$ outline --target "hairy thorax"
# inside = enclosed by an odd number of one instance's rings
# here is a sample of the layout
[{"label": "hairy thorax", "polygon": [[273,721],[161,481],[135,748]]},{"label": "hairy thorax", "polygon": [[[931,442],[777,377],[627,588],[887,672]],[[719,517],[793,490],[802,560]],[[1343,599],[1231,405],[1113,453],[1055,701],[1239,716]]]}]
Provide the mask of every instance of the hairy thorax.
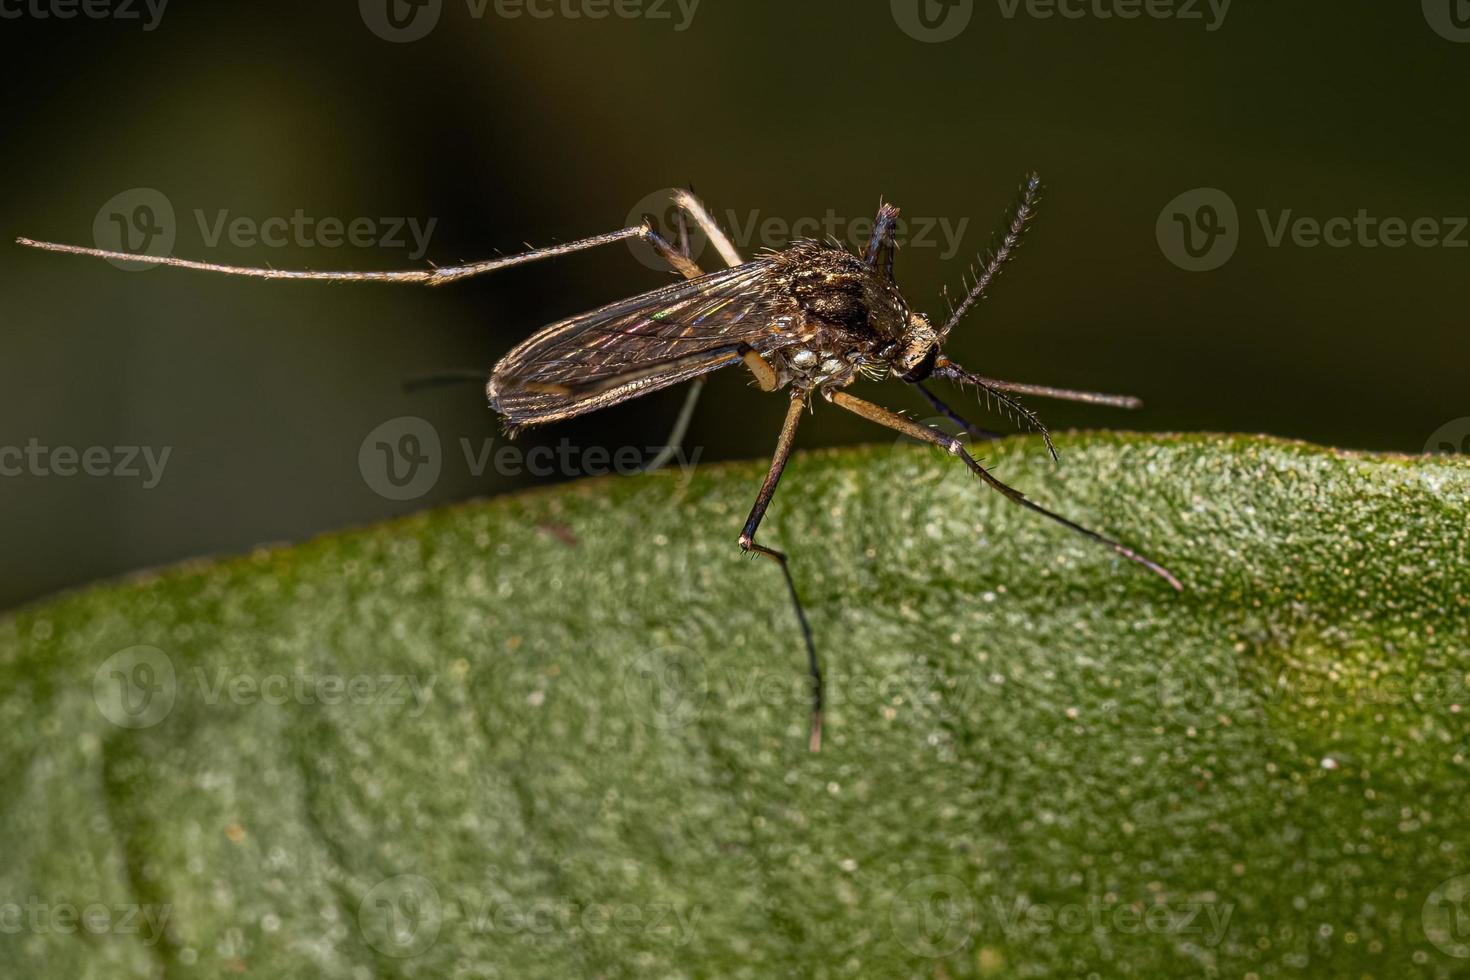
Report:
[{"label": "hairy thorax", "polygon": [[800,340],[766,355],[783,386],[790,383],[802,388],[832,388],[847,385],[860,373],[886,375],[896,352],[902,348],[909,319],[908,305],[892,283],[845,250],[819,242],[804,241],[777,255],[772,288],[783,293],[797,323]]}]

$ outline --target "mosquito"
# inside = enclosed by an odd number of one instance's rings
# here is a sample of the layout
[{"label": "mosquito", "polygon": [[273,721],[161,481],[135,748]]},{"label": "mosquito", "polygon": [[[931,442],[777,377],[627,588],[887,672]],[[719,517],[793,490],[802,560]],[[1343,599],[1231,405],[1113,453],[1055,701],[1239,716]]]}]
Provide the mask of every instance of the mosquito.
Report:
[{"label": "mosquito", "polygon": [[[1042,182],[1031,172],[961,301],[939,327],[909,305],[893,278],[898,208],[885,202],[878,209],[870,239],[860,256],[833,242],[801,240],[746,262],[693,192],[677,190],[672,201],[681,216],[677,247],[657,232],[652,221],[572,242],[464,265],[407,271],[339,272],[251,268],[17,239],[20,244],[47,250],[259,278],[442,285],[493,271],[632,239],[646,241],[683,280],[548,325],[506,354],[492,369],[486,395],[512,434],[523,428],[571,418],[685,382],[693,382],[663,456],[677,447],[694,409],[705,374],[742,363],[762,391],[789,390],[787,409],[771,464],[737,542],[744,552],[768,558],[780,568],[801,631],[811,683],[810,751],[821,749],[824,688],[819,656],[786,554],[756,539],[792,452],[799,422],[816,397],[916,440],[938,446],[962,461],[974,475],[1009,500],[1098,543],[1182,591],[1183,585],[1169,570],[1133,549],[1042,506],[1000,480],[970,453],[962,440],[847,392],[857,377],[894,378],[914,387],[933,408],[979,439],[995,435],[969,423],[926,385],[933,379],[971,386],[1040,436],[1054,461],[1058,456],[1046,427],[1016,396],[1033,396],[1128,409],[1142,407],[1138,398],[999,380],[970,372],[942,353],[949,334],[981,299],[1016,252],[1038,207]],[[684,216],[699,226],[727,266],[706,274],[692,258]]]}]

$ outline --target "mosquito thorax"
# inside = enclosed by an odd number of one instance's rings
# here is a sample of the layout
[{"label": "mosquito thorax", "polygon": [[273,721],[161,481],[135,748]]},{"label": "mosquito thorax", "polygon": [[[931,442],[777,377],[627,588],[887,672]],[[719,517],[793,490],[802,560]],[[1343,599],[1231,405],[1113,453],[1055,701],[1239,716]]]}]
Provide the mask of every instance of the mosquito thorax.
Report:
[{"label": "mosquito thorax", "polygon": [[848,343],[862,346],[890,344],[901,339],[911,318],[907,303],[890,278],[844,249],[821,242],[807,240],[798,242],[776,256],[773,277],[776,284],[791,296],[811,327],[818,331],[834,331],[845,334]]}]

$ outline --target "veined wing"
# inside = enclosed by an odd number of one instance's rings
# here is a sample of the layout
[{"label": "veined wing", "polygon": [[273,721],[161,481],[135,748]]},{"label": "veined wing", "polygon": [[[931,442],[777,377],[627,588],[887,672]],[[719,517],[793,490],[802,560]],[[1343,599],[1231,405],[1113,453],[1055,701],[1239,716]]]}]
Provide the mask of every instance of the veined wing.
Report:
[{"label": "veined wing", "polygon": [[790,297],[765,288],[771,262],[762,259],[641,294],[545,327],[509,353],[494,367],[488,389],[491,405],[513,425],[531,425],[574,416],[673,385],[739,361],[745,349],[764,352],[794,339],[799,317]]}]

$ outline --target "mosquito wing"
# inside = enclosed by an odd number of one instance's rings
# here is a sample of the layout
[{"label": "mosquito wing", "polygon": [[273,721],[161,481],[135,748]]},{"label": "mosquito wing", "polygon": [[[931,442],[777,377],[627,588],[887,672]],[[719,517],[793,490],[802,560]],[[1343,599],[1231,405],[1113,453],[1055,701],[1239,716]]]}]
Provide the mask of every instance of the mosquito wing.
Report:
[{"label": "mosquito wing", "polygon": [[768,289],[771,260],[763,259],[657,289],[547,326],[508,353],[494,368],[488,387],[489,402],[513,426],[532,425],[575,416],[673,385],[740,361],[745,350],[764,352],[794,340],[799,319],[794,301],[782,291]]}]

